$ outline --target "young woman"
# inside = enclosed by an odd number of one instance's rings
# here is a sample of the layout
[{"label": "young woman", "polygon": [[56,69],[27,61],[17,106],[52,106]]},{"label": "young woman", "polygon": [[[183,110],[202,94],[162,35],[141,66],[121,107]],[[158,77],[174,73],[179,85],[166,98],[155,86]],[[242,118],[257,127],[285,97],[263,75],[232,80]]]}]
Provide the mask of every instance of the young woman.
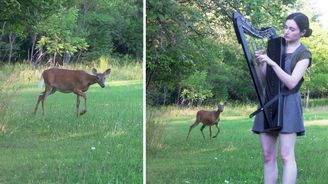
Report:
[{"label": "young woman", "polygon": [[[304,135],[305,129],[304,131],[303,113],[301,104],[301,96],[298,90],[298,92],[285,96],[283,120],[283,128],[278,132],[265,133],[263,128],[264,120],[263,113],[260,113],[256,116],[253,127],[253,132],[260,134],[260,140],[262,148],[264,163],[264,184],[273,184],[277,183],[278,176],[277,157],[277,139],[279,139],[281,152],[280,153],[283,164],[283,169],[282,184],[292,184],[296,183],[297,173],[297,167],[294,149],[296,141],[296,136]],[[309,21],[307,16],[301,13],[293,13],[287,17],[284,27],[284,38],[286,41],[285,68],[282,68],[273,61],[265,54],[259,53],[255,54],[257,61],[261,65],[262,71],[266,71],[266,67],[271,67],[288,90],[291,90],[296,87],[303,77],[307,69],[311,64],[311,54],[300,41],[301,37],[307,37],[311,35],[312,31],[309,27]]]}]

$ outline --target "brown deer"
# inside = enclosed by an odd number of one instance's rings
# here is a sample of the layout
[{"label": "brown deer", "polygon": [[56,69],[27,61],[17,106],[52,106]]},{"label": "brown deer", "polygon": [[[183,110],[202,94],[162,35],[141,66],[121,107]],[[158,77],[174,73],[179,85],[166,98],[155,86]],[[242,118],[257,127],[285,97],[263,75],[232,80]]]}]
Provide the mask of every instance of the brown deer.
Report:
[{"label": "brown deer", "polygon": [[218,110],[216,111],[211,111],[199,110],[197,113],[195,122],[191,125],[186,140],[188,140],[188,138],[192,129],[198,125],[200,123],[202,123],[203,124],[200,130],[203,136],[203,137],[205,141],[205,135],[204,137],[203,129],[207,126],[209,126],[210,132],[210,138],[211,140],[212,136],[211,126],[215,125],[218,131],[217,132],[215,136],[213,136],[213,138],[217,137],[218,133],[219,135],[220,130],[218,126],[218,122],[220,121],[220,113],[223,112],[224,108],[225,107],[227,103],[225,101],[223,105],[218,104]]},{"label": "brown deer", "polygon": [[[44,104],[46,97],[56,92],[57,90],[64,93],[70,93],[72,92],[77,95],[76,107],[77,109],[77,116],[82,115],[87,112],[87,104],[86,102],[87,98],[85,93],[88,89],[90,85],[97,83],[103,88],[105,87],[105,81],[106,77],[111,73],[111,69],[107,69],[104,73],[97,73],[97,70],[93,68],[92,71],[93,76],[89,74],[84,71],[80,70],[70,70],[64,69],[52,68],[44,71],[42,75],[45,85],[45,90],[40,95],[36,104],[33,114],[34,115],[36,114],[40,100],[42,103],[42,115],[44,115]],[[80,96],[84,98],[85,106],[84,110],[81,112],[79,112]]]}]

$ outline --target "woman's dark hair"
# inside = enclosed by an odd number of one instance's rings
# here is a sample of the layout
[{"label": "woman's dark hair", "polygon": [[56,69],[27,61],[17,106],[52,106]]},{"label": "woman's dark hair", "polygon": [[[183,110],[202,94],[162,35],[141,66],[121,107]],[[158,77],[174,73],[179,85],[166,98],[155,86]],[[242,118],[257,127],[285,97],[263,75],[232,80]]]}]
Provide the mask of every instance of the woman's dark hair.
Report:
[{"label": "woman's dark hair", "polygon": [[309,20],[307,16],[302,13],[298,12],[297,13],[293,13],[289,15],[286,19],[286,21],[289,20],[294,20],[299,28],[301,32],[302,31],[306,30],[305,31],[304,37],[308,37],[311,36],[312,32],[312,29],[309,28]]}]

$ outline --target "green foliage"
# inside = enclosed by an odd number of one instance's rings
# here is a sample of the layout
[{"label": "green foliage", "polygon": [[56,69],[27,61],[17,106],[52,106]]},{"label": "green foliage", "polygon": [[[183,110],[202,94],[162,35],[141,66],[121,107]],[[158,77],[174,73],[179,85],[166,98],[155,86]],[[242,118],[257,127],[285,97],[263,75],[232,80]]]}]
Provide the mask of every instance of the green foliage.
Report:
[{"label": "green foliage", "polygon": [[85,17],[81,16],[84,25],[84,29],[89,33],[87,41],[90,45],[90,49],[94,52],[86,54],[87,57],[89,55],[98,57],[102,55],[108,55],[112,53],[116,53],[120,55],[130,55],[134,58],[141,59],[142,47],[142,29],[143,25],[142,18],[142,1],[131,0],[125,1],[122,0],[110,1],[97,0],[88,2],[87,9],[84,15]]},{"label": "green foliage", "polygon": [[183,89],[181,93],[181,97],[191,103],[201,103],[205,101],[207,99],[213,96],[211,89],[212,88],[206,81],[207,76],[207,72],[205,71],[200,72],[196,71],[193,75],[190,75],[187,79],[183,80],[182,80],[180,85]]},{"label": "green foliage", "polygon": [[301,90],[306,91],[305,87],[309,87],[313,96],[319,97],[326,96],[328,93],[328,74],[327,76],[328,70],[328,41],[326,38],[327,33],[328,35],[328,31],[325,30],[321,28],[318,25],[314,24],[311,26],[313,30],[313,35],[307,39],[304,39],[304,44],[308,47],[312,54],[312,64],[308,74],[306,75],[305,79],[305,85],[303,85],[303,89]]},{"label": "green foliage", "polygon": [[78,29],[77,25],[78,9],[73,7],[68,9],[64,8],[59,9],[57,13],[44,19],[38,26],[37,24],[37,29],[42,35],[35,48],[42,49],[45,47],[45,50],[49,52],[49,54],[58,54],[61,56],[65,53],[70,54],[68,55],[73,55],[80,50],[85,50],[88,46],[84,38],[79,35],[77,31]]},{"label": "green foliage", "polygon": [[[37,64],[46,62],[51,58],[68,63],[71,61],[91,61],[96,59],[103,55],[109,56],[115,54],[121,57],[125,55],[140,61],[142,57],[142,1],[131,0],[127,1],[122,0],[108,1],[97,0],[93,1],[68,0],[57,0],[53,1],[41,0],[33,0],[31,1],[7,1],[0,7],[1,12],[6,12],[0,15],[0,38],[8,38],[9,33],[13,35],[15,39],[12,45],[17,48],[12,49],[8,46],[10,42],[6,39],[0,39],[0,61],[6,61],[9,57],[16,61],[28,60],[33,64]],[[8,55],[8,50],[12,50],[12,55]],[[37,47],[34,46],[37,42]]]},{"label": "green foliage", "polygon": [[[153,105],[170,104],[182,102],[176,98],[186,97],[191,101],[196,100],[200,94],[205,94],[206,101],[211,102],[229,100],[243,102],[256,102],[257,98],[241,46],[236,39],[231,20],[233,11],[239,11],[254,25],[258,28],[272,26],[281,34],[283,30],[282,26],[288,13],[297,2],[296,0],[280,1],[254,0],[238,1],[178,1],[172,0],[168,1],[150,0],[147,4],[146,72],[147,102]],[[326,33],[319,28],[311,26],[314,31],[314,35],[304,42],[309,48],[313,55],[313,64],[306,77],[306,81],[302,88],[301,92],[306,95],[306,89],[310,88],[311,95],[319,97],[327,95],[327,73],[326,68],[327,54]],[[199,79],[208,83],[197,89],[183,86],[184,81],[188,81],[188,86],[198,86],[198,81],[194,79],[197,73],[206,73],[206,79]],[[311,7],[305,5],[300,8]],[[309,18],[315,20],[315,16]]]},{"label": "green foliage", "polygon": [[[313,108],[318,108],[323,107],[328,104],[328,98],[318,98],[316,99],[312,99],[310,100],[308,105],[309,107],[315,109]],[[309,110],[308,108],[307,110]]]},{"label": "green foliage", "polygon": [[[172,97],[175,94],[181,95],[182,81],[185,80],[196,72],[203,70],[206,63],[210,62],[202,53],[202,41],[200,40],[202,36],[197,34],[203,34],[203,30],[197,28],[196,24],[200,25],[203,20],[205,20],[205,16],[196,8],[188,6],[182,6],[176,1],[155,1],[147,1],[147,61],[146,65],[147,81],[147,96],[150,96],[149,100],[155,104],[166,100],[165,97],[170,96]],[[209,96],[212,96],[205,90],[201,92],[189,88],[184,90],[183,97],[188,98],[189,101],[193,101],[200,97],[202,101]],[[161,95],[163,89],[168,89],[168,95]],[[175,98],[169,98],[169,104],[173,101],[180,101]],[[198,96],[201,94],[207,94],[204,96]]]}]

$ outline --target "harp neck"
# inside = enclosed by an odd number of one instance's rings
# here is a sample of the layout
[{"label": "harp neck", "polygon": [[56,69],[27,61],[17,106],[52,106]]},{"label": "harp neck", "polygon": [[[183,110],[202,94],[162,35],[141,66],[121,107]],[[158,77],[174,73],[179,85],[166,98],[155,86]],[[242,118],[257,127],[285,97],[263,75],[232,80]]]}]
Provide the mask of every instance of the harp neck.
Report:
[{"label": "harp neck", "polygon": [[234,17],[235,21],[237,18],[239,23],[242,27],[244,32],[245,33],[249,35],[254,37],[263,39],[264,38],[268,38],[273,39],[271,38],[276,38],[277,36],[275,29],[272,27],[267,27],[259,29],[254,26],[248,21],[247,21],[245,17],[244,17],[240,14],[237,12],[234,13]]}]

